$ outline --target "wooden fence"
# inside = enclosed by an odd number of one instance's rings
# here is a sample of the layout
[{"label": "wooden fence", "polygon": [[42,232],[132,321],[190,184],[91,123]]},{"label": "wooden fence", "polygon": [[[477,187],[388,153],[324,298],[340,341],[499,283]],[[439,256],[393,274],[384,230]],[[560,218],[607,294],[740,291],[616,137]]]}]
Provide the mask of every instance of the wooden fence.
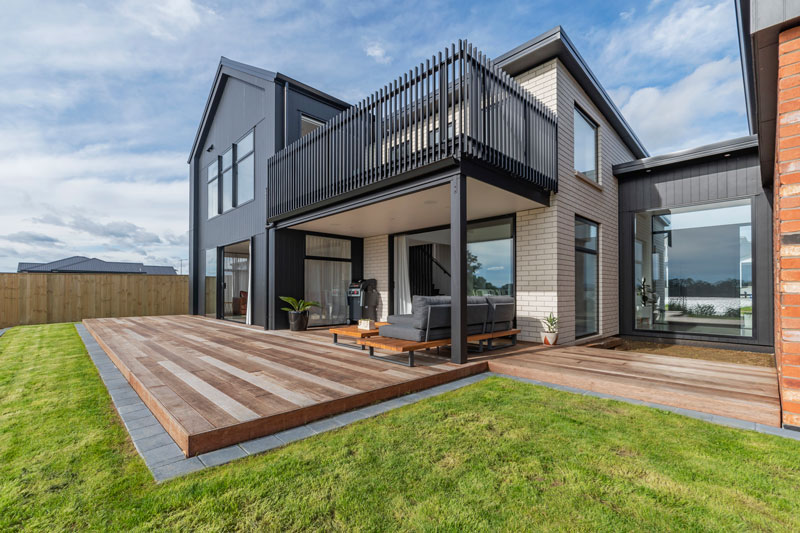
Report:
[{"label": "wooden fence", "polygon": [[81,321],[85,318],[183,314],[188,313],[188,276],[173,276],[130,274],[0,273],[0,328],[22,325]]}]

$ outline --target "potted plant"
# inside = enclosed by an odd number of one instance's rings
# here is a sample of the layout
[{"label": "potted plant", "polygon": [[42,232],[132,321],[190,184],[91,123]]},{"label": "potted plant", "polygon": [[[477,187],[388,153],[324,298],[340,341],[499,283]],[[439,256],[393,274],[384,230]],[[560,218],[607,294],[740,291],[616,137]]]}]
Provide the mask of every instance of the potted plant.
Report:
[{"label": "potted plant", "polygon": [[551,311],[550,315],[543,320],[545,326],[545,330],[542,334],[542,341],[544,345],[555,345],[558,338],[558,318]]},{"label": "potted plant", "polygon": [[288,312],[290,327],[290,331],[304,331],[307,329],[309,317],[308,310],[312,307],[320,307],[319,302],[308,302],[302,299],[298,300],[294,298],[286,296],[280,296],[279,298],[290,306],[281,309]]}]

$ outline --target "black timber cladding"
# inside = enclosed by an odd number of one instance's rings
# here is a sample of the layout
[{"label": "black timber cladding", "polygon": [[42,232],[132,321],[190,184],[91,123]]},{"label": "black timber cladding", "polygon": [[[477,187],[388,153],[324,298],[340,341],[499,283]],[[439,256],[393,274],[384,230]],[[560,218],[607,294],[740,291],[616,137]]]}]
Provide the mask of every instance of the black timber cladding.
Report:
[{"label": "black timber cladding", "polygon": [[[205,305],[204,283],[206,250],[253,239],[252,271],[253,275],[253,324],[266,325],[269,300],[267,296],[268,244],[264,222],[266,207],[266,159],[284,145],[285,115],[298,120],[302,112],[328,119],[346,108],[348,104],[279,73],[275,73],[222,58],[190,153],[190,295],[189,310],[193,313],[201,312]],[[207,215],[207,166],[251,130],[255,131],[255,192],[253,200],[222,214],[209,219]],[[290,101],[291,110],[286,114],[283,109],[285,100]],[[290,137],[299,134],[299,130],[289,132]]]},{"label": "black timber cladding", "polygon": [[[701,147],[683,152],[639,160],[615,166],[614,171],[619,183],[620,334],[627,336],[641,336],[661,339],[690,340],[768,347],[773,346],[772,194],[771,190],[762,188],[758,149],[754,136]],[[634,329],[634,263],[633,250],[635,213],[646,210],[681,207],[742,198],[752,198],[752,216],[754,300],[754,337],[748,338],[655,332]]]}]

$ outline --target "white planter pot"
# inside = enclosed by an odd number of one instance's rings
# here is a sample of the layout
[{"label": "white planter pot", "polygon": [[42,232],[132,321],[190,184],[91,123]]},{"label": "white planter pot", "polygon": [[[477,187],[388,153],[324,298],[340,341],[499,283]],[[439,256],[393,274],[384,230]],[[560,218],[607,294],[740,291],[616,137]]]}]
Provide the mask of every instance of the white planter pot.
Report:
[{"label": "white planter pot", "polygon": [[545,345],[556,345],[558,337],[558,332],[550,333],[546,332],[542,332],[542,343]]}]

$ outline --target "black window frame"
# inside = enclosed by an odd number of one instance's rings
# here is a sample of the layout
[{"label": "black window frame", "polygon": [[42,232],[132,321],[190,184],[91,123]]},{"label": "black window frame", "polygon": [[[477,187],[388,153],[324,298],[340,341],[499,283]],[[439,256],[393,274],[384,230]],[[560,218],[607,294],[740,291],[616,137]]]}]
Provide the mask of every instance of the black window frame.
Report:
[{"label": "black window frame", "polygon": [[[233,185],[232,183],[233,204],[232,209],[245,205],[255,200],[255,144],[256,140],[254,127],[238,139],[232,146],[233,152],[233,161],[232,165],[233,171],[232,175]],[[239,163],[252,154],[253,156],[253,191],[252,198],[239,203],[239,188],[238,171]],[[240,142],[252,133],[252,149],[248,152],[242,155],[238,154]]]},{"label": "black window frame", "polygon": [[[220,162],[219,157],[215,157],[213,162],[206,165],[207,180],[206,189],[208,197],[209,186],[213,180],[216,180],[217,197],[216,206],[216,213],[208,212],[207,215],[207,220],[211,220],[220,214],[220,210],[221,204],[220,199],[221,185]],[[213,178],[208,174],[210,169],[211,165],[216,165],[216,174]],[[207,196],[206,203],[207,212],[209,204],[209,199]]]},{"label": "black window frame", "polygon": [[[577,226],[577,222],[581,222],[593,226],[597,229],[597,240],[596,250],[577,245],[577,236],[574,236],[574,249],[576,257],[578,253],[586,253],[596,256],[596,262],[595,283],[596,287],[595,308],[595,314],[596,318],[594,331],[578,335],[576,330],[575,340],[598,335],[600,334],[600,262],[599,253],[601,244],[600,231],[600,223],[576,214],[574,222],[574,230]],[[576,320],[577,325],[577,300],[578,296],[577,291],[574,297],[575,300]],[[577,259],[575,262],[574,276],[577,283]]]},{"label": "black window frame", "polygon": [[[578,103],[574,101],[573,124],[573,170],[576,175],[592,183],[599,185],[601,184],[601,180],[599,160],[599,153],[600,125],[590,117],[588,113],[582,109]],[[579,114],[588,124],[594,128],[594,155],[595,179],[593,179],[582,171],[575,169],[575,126],[574,121],[575,113]]]}]

